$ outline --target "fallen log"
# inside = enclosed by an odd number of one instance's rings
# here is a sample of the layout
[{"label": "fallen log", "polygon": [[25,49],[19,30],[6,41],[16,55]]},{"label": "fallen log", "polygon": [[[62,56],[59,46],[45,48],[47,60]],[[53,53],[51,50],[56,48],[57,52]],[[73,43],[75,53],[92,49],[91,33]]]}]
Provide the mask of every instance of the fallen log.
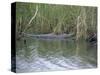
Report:
[{"label": "fallen log", "polygon": [[57,35],[53,33],[45,34],[30,34],[24,33],[25,36],[36,38],[45,39],[64,39],[69,38],[73,36],[73,34],[64,34],[66,33]]}]

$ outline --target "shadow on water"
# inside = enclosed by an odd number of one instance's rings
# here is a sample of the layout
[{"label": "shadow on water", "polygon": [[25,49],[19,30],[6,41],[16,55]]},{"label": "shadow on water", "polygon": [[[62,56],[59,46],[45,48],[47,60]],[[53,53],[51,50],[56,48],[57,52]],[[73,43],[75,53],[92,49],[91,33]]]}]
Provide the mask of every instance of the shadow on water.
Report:
[{"label": "shadow on water", "polygon": [[17,53],[16,60],[17,60],[16,64],[16,68],[17,72],[25,72],[42,71],[47,71],[64,70],[77,69],[92,68],[96,68],[97,66],[97,52],[96,47],[90,46],[89,43],[83,41],[79,42],[75,42],[74,40],[60,40],[58,39],[50,40],[34,39],[26,38],[26,44],[24,44],[23,40],[17,43]]}]

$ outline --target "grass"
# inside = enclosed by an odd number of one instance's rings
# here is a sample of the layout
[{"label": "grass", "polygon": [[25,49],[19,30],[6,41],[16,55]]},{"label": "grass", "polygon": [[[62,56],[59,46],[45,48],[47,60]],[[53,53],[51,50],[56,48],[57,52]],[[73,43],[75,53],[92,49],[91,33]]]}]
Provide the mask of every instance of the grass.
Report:
[{"label": "grass", "polygon": [[67,33],[71,34],[69,33],[74,33],[74,36],[75,34],[77,40],[82,38],[86,39],[89,35],[90,37],[90,33],[96,33],[97,31],[97,8],[95,7],[80,6],[64,5],[57,5],[43,4],[33,3],[35,4],[29,3],[17,3],[16,6],[16,27],[17,37],[18,37],[22,36],[21,32],[36,34],[46,34],[50,33],[59,34]]}]

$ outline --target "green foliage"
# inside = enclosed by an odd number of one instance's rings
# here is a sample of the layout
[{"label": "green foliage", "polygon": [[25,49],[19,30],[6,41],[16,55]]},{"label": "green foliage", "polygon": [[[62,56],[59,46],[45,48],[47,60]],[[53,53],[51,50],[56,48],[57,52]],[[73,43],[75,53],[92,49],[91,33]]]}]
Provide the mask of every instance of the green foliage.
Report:
[{"label": "green foliage", "polygon": [[[73,33],[80,38],[81,34],[82,34],[82,38],[85,34],[85,38],[89,31],[90,32],[96,32],[97,22],[97,8],[95,7],[89,7],[83,6],[85,7],[79,6],[63,5],[57,5],[43,4],[33,3],[35,4],[29,3],[17,3],[16,8],[16,20],[17,32],[22,32],[36,34],[54,33],[56,34],[69,33]],[[28,24],[30,20],[34,15],[36,11],[36,6],[38,6],[38,11],[36,16],[32,22],[31,22],[29,27]],[[78,33],[77,31],[77,27],[78,23],[77,25],[77,19],[79,15],[81,17],[79,21],[80,22],[81,22]],[[86,31],[85,32],[85,33],[82,32]],[[81,26],[81,30],[80,28]],[[26,29],[28,30],[25,30]]]}]

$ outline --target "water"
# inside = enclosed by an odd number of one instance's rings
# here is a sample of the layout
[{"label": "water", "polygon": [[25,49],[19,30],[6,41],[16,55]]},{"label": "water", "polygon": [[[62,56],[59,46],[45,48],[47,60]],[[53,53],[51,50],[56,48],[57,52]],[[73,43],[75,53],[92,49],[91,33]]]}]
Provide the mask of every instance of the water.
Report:
[{"label": "water", "polygon": [[26,39],[26,43],[25,44],[23,40],[22,40],[18,42],[17,43],[17,50],[16,54],[17,52],[16,59],[16,72],[32,72],[49,71],[57,71],[66,70],[81,69],[92,68],[96,68],[97,66],[97,53],[96,46],[94,46],[91,44],[83,41],[79,42],[75,42],[75,41],[70,39],[68,40],[63,40],[55,39],[49,40],[51,39],[46,40],[44,39],[40,39],[24,38]]}]

